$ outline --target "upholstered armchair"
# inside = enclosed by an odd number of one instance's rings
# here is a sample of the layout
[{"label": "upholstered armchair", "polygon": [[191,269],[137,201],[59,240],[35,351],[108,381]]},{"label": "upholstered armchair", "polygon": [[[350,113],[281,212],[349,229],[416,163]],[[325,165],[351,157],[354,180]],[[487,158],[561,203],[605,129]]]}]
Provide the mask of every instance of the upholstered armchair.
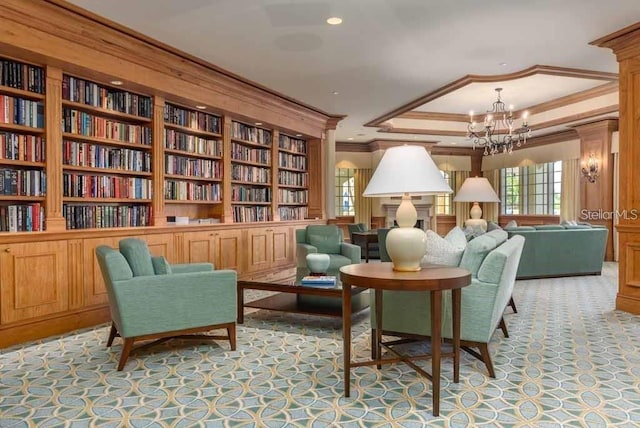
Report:
[{"label": "upholstered armchair", "polygon": [[330,261],[329,267],[327,272],[331,275],[338,275],[340,267],[347,265],[360,263],[361,259],[361,250],[359,246],[343,242],[344,238],[341,229],[335,225],[310,225],[305,228],[296,230],[296,240],[297,266],[299,271],[307,267],[306,260],[306,256],[311,253],[323,253],[329,255]]},{"label": "upholstered armchair", "polygon": [[[468,269],[472,274],[472,283],[462,289],[461,316],[461,345],[463,349],[484,363],[491,377],[496,377],[488,346],[497,326],[501,326],[506,335],[506,329],[502,316],[510,300],[524,243],[524,237],[515,236],[507,240],[507,233],[501,230],[489,232],[469,242],[463,252],[458,266]],[[384,291],[383,296],[383,334],[402,337],[430,336],[431,332],[429,294],[424,292],[410,292]],[[442,338],[452,339],[451,293],[446,291],[443,295],[442,311],[443,317]],[[371,325],[375,327],[375,317],[374,302],[371,300]],[[381,246],[385,240],[380,240]]]},{"label": "upholstered armchair", "polygon": [[[139,239],[128,238],[119,241],[119,249],[103,246],[96,247],[96,256],[106,285],[112,321],[107,347],[111,346],[116,336],[122,337],[124,342],[118,366],[118,372],[123,369],[135,341],[153,339],[165,340],[172,337],[219,339],[230,340],[231,351],[236,349],[236,290],[237,276],[234,270],[215,270],[211,263],[177,264],[170,265],[164,257],[152,257],[145,242]],[[226,329],[226,336],[202,335],[192,335],[220,328]]]}]

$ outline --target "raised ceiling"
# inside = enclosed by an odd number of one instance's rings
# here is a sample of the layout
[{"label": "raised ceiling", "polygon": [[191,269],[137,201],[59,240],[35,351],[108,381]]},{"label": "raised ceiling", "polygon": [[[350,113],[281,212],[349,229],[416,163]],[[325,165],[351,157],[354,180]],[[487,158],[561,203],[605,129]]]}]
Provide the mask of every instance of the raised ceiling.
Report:
[{"label": "raised ceiling", "polygon": [[[503,98],[518,110],[589,90],[608,82],[597,78],[536,74],[522,79],[475,83],[402,111],[403,107],[468,75],[492,76],[517,73],[539,64],[608,73],[617,73],[617,62],[609,50],[590,46],[589,42],[640,20],[639,0],[530,0],[526,1],[498,0],[352,0],[191,0],[179,2],[174,0],[128,0],[125,5],[121,2],[97,0],[71,0],[77,5],[284,94],[330,113],[347,115],[336,131],[336,140],[360,142],[381,138],[402,140],[413,139],[439,141],[442,145],[466,143],[458,133],[466,127],[460,120],[449,123],[456,135],[429,134],[433,123],[403,123],[410,112],[430,112],[466,115],[469,110],[485,111],[495,98],[494,87],[504,87]],[[576,104],[571,112],[576,120],[562,124],[542,112],[533,122],[545,124],[537,132],[551,132],[581,121],[613,116],[608,97],[596,107]],[[375,126],[379,119],[392,117],[393,128]],[[324,21],[331,16],[341,16],[342,25],[330,26]],[[601,107],[602,114],[581,117],[581,108],[593,111]]]}]

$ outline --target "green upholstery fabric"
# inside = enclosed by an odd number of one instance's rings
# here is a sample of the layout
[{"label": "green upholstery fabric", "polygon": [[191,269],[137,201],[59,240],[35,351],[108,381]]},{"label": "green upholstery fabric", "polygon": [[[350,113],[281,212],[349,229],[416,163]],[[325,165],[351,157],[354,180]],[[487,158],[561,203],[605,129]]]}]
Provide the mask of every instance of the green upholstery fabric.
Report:
[{"label": "green upholstery fabric", "polygon": [[518,279],[574,275],[600,274],[602,270],[608,234],[608,230],[604,228],[589,227],[577,229],[566,226],[560,230],[513,230],[507,231],[510,237],[518,235],[525,237],[525,243],[517,275]]},{"label": "green upholstery fabric", "polygon": [[96,256],[104,278],[107,290],[112,319],[120,335],[124,338],[155,334],[219,324],[236,322],[236,290],[237,276],[235,271],[227,270],[179,273],[171,266],[172,274],[133,276],[130,266],[126,259],[118,250],[105,246],[99,246],[96,250]]},{"label": "green upholstery fabric", "polygon": [[469,242],[463,254],[459,266],[468,270],[471,272],[473,277],[476,277],[482,263],[489,252],[496,248],[496,239],[490,236],[486,236],[487,234],[478,237]]},{"label": "green upholstery fabric", "polygon": [[152,264],[156,275],[164,275],[173,273],[171,267],[168,262],[162,255],[158,257],[152,257]]},{"label": "green upholstery fabric", "polygon": [[392,262],[386,248],[386,238],[390,229],[388,228],[382,228],[378,229],[377,228],[380,260],[382,262]]},{"label": "green upholstery fabric", "polygon": [[119,248],[121,253],[123,254],[130,266],[134,276],[144,276],[155,275],[153,264],[151,259],[151,255],[145,242],[139,239],[133,238],[127,238],[119,241]]},{"label": "green upholstery fabric", "polygon": [[343,239],[341,230],[337,226],[327,225],[309,225],[306,234],[307,243],[317,248],[318,253],[335,254],[340,254],[340,244]]},{"label": "green upholstery fabric", "polygon": [[493,230],[488,232],[484,234],[485,236],[493,238],[496,242],[496,246],[500,245],[505,242],[508,238],[508,233],[505,231],[501,229],[495,229]]},{"label": "green upholstery fabric", "polygon": [[547,225],[536,225],[535,224],[534,229],[539,230],[563,230],[565,227],[561,225],[545,224]]}]

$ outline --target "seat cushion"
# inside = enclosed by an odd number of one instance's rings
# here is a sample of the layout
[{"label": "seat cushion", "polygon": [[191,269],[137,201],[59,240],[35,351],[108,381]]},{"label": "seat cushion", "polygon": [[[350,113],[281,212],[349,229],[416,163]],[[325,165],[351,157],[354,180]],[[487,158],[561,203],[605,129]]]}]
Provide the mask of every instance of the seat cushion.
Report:
[{"label": "seat cushion", "polygon": [[463,232],[460,229],[459,233],[448,234],[444,239],[431,230],[426,230],[426,253],[422,260],[423,263],[430,263],[451,266],[458,266],[462,257],[466,243],[466,239]]},{"label": "seat cushion", "polygon": [[317,248],[318,253],[335,254],[340,254],[340,246],[342,239],[340,231],[337,227],[317,226],[312,225],[307,227],[306,238],[308,243]]},{"label": "seat cushion", "polygon": [[328,271],[334,271],[339,270],[340,267],[348,265],[353,264],[353,263],[350,258],[337,254],[329,254],[330,260]]},{"label": "seat cushion", "polygon": [[154,269],[150,253],[147,246],[146,242],[135,238],[127,238],[119,241],[119,249],[126,259],[130,266],[134,276],[148,276],[155,275]]}]

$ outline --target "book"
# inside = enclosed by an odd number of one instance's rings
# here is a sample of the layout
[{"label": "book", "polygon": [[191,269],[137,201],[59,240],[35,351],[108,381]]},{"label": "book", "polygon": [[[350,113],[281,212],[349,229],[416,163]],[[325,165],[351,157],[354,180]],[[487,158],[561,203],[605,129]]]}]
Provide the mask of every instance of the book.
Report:
[{"label": "book", "polygon": [[332,287],[336,285],[336,276],[306,276],[302,278],[301,283],[302,285],[311,286],[315,286]]}]

